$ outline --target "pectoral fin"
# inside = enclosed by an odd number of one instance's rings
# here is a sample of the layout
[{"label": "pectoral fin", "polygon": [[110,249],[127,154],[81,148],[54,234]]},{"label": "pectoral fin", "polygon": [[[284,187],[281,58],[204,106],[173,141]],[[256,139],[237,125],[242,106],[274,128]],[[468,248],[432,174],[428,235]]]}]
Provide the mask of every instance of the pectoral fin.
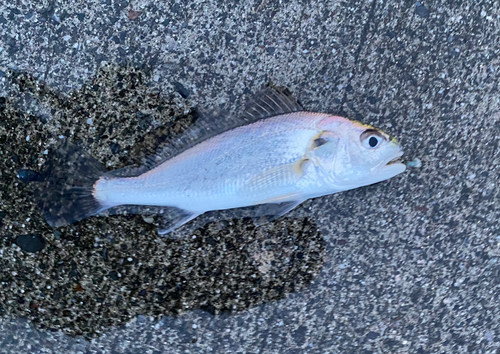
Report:
[{"label": "pectoral fin", "polygon": [[[303,177],[305,169],[310,162],[306,157],[296,162],[288,164],[281,165],[264,171],[260,174],[252,178],[244,184],[240,190],[241,193],[246,194],[256,194],[254,193],[272,195],[276,189],[285,186],[292,186]],[[264,201],[261,203],[272,203],[290,200],[288,199],[279,200],[279,197],[277,201]]]}]

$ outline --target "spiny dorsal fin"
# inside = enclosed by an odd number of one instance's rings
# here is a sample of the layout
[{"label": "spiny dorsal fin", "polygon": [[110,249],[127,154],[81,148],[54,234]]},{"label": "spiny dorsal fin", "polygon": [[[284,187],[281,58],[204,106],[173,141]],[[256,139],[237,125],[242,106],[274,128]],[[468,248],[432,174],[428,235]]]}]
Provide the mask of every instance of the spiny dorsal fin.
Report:
[{"label": "spiny dorsal fin", "polygon": [[291,94],[286,88],[281,88],[273,86],[268,86],[257,94],[251,101],[247,103],[243,114],[246,119],[251,122],[261,119],[283,114],[291,113],[303,110],[302,106],[300,104]]},{"label": "spiny dorsal fin", "polygon": [[140,167],[127,167],[107,173],[111,177],[128,177],[137,176],[161,164],[167,160],[177,155],[203,141],[229,130],[267,118],[278,115],[304,110],[300,104],[286,88],[282,88],[269,85],[254,96],[245,106],[245,108],[241,114],[234,116],[222,113],[214,114],[207,114],[199,118],[194,124],[179,135],[171,138],[157,149],[156,153],[148,156],[144,158]]}]

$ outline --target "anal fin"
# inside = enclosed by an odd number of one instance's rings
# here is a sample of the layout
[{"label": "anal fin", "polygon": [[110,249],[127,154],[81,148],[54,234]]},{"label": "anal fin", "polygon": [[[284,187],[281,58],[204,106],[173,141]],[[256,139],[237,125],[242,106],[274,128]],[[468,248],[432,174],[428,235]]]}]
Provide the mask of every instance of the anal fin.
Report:
[{"label": "anal fin", "polygon": [[301,199],[297,200],[288,201],[280,203],[272,204],[263,204],[256,206],[254,210],[255,216],[253,219],[253,221],[256,226],[260,226],[273,221],[277,219],[287,213],[305,201]]},{"label": "anal fin", "polygon": [[178,208],[168,208],[168,211],[160,216],[158,228],[158,234],[165,235],[171,232],[192,220],[201,214]]}]

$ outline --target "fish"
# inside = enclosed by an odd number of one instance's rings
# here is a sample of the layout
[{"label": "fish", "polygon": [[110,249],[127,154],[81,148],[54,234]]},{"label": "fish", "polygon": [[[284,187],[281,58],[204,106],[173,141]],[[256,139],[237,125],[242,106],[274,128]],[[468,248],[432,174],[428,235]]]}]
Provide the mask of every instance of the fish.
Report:
[{"label": "fish", "polygon": [[117,207],[130,206],[154,206],[167,208],[161,217],[158,234],[165,235],[207,212],[252,207],[276,220],[307,200],[385,181],[405,171],[406,165],[399,160],[404,152],[397,140],[381,130],[363,123],[327,113],[308,112],[287,90],[269,87],[256,95],[245,109],[240,123],[231,128],[201,138],[191,132],[191,138],[178,141],[191,141],[184,149],[165,148],[166,153],[159,152],[153,162],[138,168],[131,168],[109,171],[98,161],[87,153],[68,143],[59,151],[63,162],[49,169],[55,172],[47,177],[39,205],[46,221],[53,227],[65,226]]}]

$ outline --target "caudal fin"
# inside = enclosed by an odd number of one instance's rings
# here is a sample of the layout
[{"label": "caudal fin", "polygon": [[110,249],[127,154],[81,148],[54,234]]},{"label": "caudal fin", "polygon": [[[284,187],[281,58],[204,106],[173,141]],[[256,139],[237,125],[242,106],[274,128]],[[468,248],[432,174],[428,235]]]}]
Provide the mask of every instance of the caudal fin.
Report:
[{"label": "caudal fin", "polygon": [[39,200],[38,204],[48,224],[54,227],[64,226],[81,220],[104,211],[107,207],[101,204],[92,194],[94,183],[108,171],[105,168],[101,163],[84,151],[66,141],[57,151],[57,154],[47,162],[48,167],[42,187],[39,191]]}]

